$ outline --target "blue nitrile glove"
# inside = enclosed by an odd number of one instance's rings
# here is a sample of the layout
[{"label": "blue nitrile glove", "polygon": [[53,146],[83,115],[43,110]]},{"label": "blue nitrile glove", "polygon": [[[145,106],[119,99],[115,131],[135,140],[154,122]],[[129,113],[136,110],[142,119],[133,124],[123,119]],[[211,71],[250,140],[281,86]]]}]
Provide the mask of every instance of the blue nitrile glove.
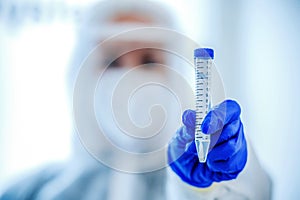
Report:
[{"label": "blue nitrile glove", "polygon": [[214,182],[235,179],[239,173],[243,170],[247,160],[247,146],[243,130],[243,125],[240,118],[241,109],[237,102],[230,100],[226,100],[217,106],[211,109],[205,118],[201,126],[203,133],[211,134],[211,144],[206,163],[200,163],[198,159],[197,153],[194,140],[195,130],[195,111],[187,110],[183,113],[182,120],[184,125],[178,130],[169,145],[168,150],[168,160],[172,169],[184,182],[197,187],[208,187]]}]

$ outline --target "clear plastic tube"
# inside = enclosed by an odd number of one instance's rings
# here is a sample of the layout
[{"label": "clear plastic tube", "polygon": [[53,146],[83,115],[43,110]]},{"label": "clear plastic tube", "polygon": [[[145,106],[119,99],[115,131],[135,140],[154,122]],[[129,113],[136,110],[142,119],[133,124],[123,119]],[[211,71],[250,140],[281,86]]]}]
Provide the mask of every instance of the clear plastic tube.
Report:
[{"label": "clear plastic tube", "polygon": [[204,118],[210,109],[211,107],[211,72],[212,62],[214,55],[213,49],[203,48],[198,48],[200,49],[195,49],[194,53],[195,71],[195,86],[196,112],[195,135],[195,143],[198,154],[199,162],[203,163],[206,162],[207,157],[210,144],[210,135],[204,134],[201,129],[201,126]]}]

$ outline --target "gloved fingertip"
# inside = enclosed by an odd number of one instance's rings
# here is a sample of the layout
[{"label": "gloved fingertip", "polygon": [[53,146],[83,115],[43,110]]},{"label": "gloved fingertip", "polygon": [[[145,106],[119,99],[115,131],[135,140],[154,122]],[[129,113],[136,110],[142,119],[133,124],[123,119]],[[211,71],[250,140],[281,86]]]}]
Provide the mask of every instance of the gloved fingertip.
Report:
[{"label": "gloved fingertip", "polygon": [[220,130],[227,124],[239,118],[241,112],[241,108],[240,106],[236,101],[228,99],[217,105],[212,108],[207,115],[203,121],[202,124],[201,128],[203,133],[210,134],[214,133]]},{"label": "gloved fingertip", "polygon": [[239,104],[238,105],[237,101],[229,99],[225,100],[222,104],[225,104],[226,109],[232,110],[235,111],[236,115],[240,115],[241,113],[241,108]]},{"label": "gloved fingertip", "polygon": [[206,134],[210,134],[214,133],[218,131],[223,128],[223,123],[217,116],[213,111],[210,111],[206,116],[203,121],[201,127],[202,132]]},{"label": "gloved fingertip", "polygon": [[189,110],[191,109],[184,111],[183,115],[182,116],[182,120],[183,124],[189,128],[194,128],[195,126],[195,124],[196,114],[194,110]]}]

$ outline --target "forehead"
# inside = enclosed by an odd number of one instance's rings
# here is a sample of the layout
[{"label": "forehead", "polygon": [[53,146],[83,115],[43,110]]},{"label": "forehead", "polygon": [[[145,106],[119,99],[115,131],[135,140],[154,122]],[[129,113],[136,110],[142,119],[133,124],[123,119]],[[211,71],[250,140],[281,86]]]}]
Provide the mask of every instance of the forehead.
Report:
[{"label": "forehead", "polygon": [[[162,31],[148,29],[155,24],[154,20],[149,16],[138,13],[126,13],[113,13],[109,18],[103,28],[104,30],[101,35],[103,34],[103,37],[99,37],[98,44],[102,44],[98,47],[103,50],[114,53],[123,52],[131,52],[131,51],[147,49],[147,50],[152,49],[152,51],[156,49],[165,49],[169,45],[169,41],[165,39],[169,37]],[[104,34],[105,31],[109,34]]]},{"label": "forehead", "polygon": [[153,24],[153,20],[148,16],[139,14],[139,15],[131,13],[119,13],[111,17],[111,19],[107,21],[111,23],[133,23],[150,24],[148,25]]},{"label": "forehead", "polygon": [[[150,27],[156,26],[157,24],[153,18],[153,16],[150,16],[145,13],[146,14],[140,13],[126,12],[118,11],[120,12],[113,13],[107,18],[106,19],[106,23],[102,24],[102,28],[105,33],[107,31],[111,33],[110,36],[116,35],[120,35],[118,37],[120,41],[118,46],[123,45],[139,45],[139,43],[149,41],[152,43],[155,43],[155,40],[152,40],[150,36],[142,33],[140,34],[137,32],[133,34],[122,34],[123,32],[127,32],[131,30]],[[150,33],[151,36],[154,33]],[[142,42],[137,42],[140,41]]]}]

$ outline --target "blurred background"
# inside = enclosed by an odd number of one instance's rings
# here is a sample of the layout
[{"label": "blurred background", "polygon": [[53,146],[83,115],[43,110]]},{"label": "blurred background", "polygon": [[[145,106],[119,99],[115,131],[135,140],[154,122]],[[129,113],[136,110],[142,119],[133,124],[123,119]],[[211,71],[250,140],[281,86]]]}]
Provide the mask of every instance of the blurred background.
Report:
[{"label": "blurred background", "polygon": [[[246,131],[257,154],[261,163],[273,180],[273,199],[299,199],[300,161],[299,154],[300,132],[298,128],[300,111],[300,94],[298,90],[300,83],[300,36],[300,1],[296,0],[250,0],[241,1],[237,0],[197,0],[191,1],[177,0],[160,0],[175,10],[184,28],[184,33],[192,39],[205,46],[214,47],[216,54],[215,62],[223,79],[227,97],[238,100],[242,106],[242,117],[244,121]],[[96,0],[0,0],[0,186],[11,178],[23,172],[47,163],[66,159],[70,153],[71,123],[69,105],[66,92],[65,79],[67,67],[75,40],[75,27],[81,20],[82,9]]]}]

